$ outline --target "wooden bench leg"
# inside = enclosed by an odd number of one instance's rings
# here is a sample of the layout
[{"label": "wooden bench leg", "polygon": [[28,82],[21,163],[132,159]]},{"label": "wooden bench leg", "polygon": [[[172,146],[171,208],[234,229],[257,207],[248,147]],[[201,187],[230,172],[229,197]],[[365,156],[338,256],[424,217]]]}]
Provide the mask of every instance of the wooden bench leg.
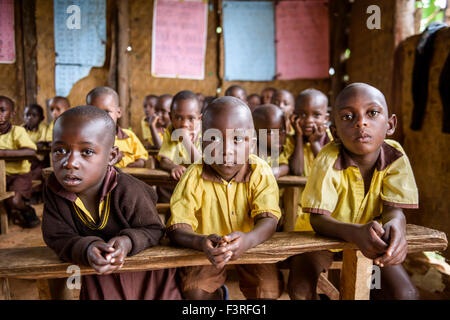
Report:
[{"label": "wooden bench leg", "polygon": [[325,294],[332,300],[339,300],[340,295],[338,290],[335,287],[328,279],[326,273],[321,273],[319,277],[317,287],[317,291]]},{"label": "wooden bench leg", "polygon": [[284,232],[294,231],[295,226],[297,218],[299,196],[301,191],[300,187],[285,187],[283,196],[284,206],[284,212],[285,216],[283,230]]},{"label": "wooden bench leg", "polygon": [[343,250],[343,260],[340,284],[341,300],[369,300],[370,296],[370,281],[372,274],[373,261],[367,258],[358,250]]},{"label": "wooden bench leg", "polygon": [[8,215],[7,211],[3,202],[0,202],[0,225],[1,231],[0,229],[0,234],[7,234],[8,232]]},{"label": "wooden bench leg", "polygon": [[1,292],[0,299],[9,300],[11,300],[10,288],[9,287],[9,282],[8,278],[0,278],[0,288]]}]

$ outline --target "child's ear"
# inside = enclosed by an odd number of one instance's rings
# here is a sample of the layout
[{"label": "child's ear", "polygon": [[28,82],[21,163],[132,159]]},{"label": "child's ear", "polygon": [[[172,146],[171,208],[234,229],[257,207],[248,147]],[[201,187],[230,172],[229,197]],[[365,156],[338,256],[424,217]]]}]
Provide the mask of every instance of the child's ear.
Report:
[{"label": "child's ear", "polygon": [[120,119],[122,115],[122,109],[119,105],[117,108],[117,119]]},{"label": "child's ear", "polygon": [[386,133],[388,137],[394,134],[397,124],[397,118],[395,114],[392,114],[390,118],[388,119],[387,124],[388,128]]},{"label": "child's ear", "polygon": [[293,115],[292,113],[289,117],[289,120],[292,125],[295,123],[296,116],[297,115],[293,113]]},{"label": "child's ear", "polygon": [[325,115],[324,119],[325,121],[325,123],[329,121],[329,116],[331,115],[327,112]]},{"label": "child's ear", "polygon": [[119,157],[119,150],[117,146],[113,146],[110,152],[108,165],[112,166],[116,164]]},{"label": "child's ear", "polygon": [[340,139],[337,134],[337,130],[334,124],[331,124],[329,127],[330,130],[332,134],[333,138],[335,142],[339,143],[341,142]]}]

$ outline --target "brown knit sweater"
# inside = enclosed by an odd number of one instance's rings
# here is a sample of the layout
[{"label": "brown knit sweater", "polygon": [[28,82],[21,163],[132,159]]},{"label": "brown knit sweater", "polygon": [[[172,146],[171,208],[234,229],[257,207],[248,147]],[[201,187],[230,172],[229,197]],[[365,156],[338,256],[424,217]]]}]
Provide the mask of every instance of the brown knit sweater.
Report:
[{"label": "brown knit sweater", "polygon": [[44,209],[42,227],[43,237],[46,244],[57,253],[62,260],[78,264],[89,265],[87,258],[87,248],[93,242],[99,240],[107,241],[116,236],[127,235],[131,240],[133,245],[129,255],[133,255],[147,248],[158,244],[164,232],[164,227],[157,213],[155,205],[157,197],[153,189],[141,181],[120,171],[121,170],[110,166],[104,180],[102,191],[102,199],[110,192],[110,213],[105,227],[100,230],[93,230],[83,223],[76,213],[73,204],[77,197],[74,193],[67,192],[58,182],[53,173],[47,180],[44,187]]}]

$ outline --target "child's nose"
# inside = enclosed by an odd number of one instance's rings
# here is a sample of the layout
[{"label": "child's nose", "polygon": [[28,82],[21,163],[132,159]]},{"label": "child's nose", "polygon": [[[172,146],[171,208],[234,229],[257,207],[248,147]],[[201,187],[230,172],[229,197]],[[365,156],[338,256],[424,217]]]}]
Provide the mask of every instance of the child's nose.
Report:
[{"label": "child's nose", "polygon": [[68,169],[72,169],[73,168],[78,169],[79,166],[77,157],[76,156],[74,152],[70,152],[68,156],[66,158],[63,164],[64,168]]}]

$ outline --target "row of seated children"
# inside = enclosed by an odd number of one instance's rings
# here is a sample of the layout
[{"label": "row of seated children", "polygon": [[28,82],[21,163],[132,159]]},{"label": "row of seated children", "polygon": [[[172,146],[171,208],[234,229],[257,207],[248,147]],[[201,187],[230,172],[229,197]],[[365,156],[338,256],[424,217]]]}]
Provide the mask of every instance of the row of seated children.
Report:
[{"label": "row of seated children", "polygon": [[[280,129],[293,127],[295,134],[294,150],[309,144],[311,151],[315,156],[315,142],[324,143],[326,129],[302,124],[302,108],[295,106],[291,118],[266,105],[252,117],[251,109],[242,100],[231,97],[217,98],[202,111],[197,95],[187,92],[175,96],[171,105],[172,127],[181,130],[182,140],[192,146],[187,156],[196,161],[196,140],[210,128],[218,130],[224,139],[213,137],[202,142],[201,152],[209,147],[214,158],[217,144],[226,151],[217,155],[219,163],[195,163],[187,168],[166,167],[179,181],[170,200],[171,212],[166,231],[173,243],[204,251],[213,266],[179,268],[180,282],[175,282],[175,270],[151,271],[126,277],[127,273],[111,274],[122,266],[125,258],[159,242],[165,229],[157,216],[155,207],[156,197],[152,188],[114,168],[121,156],[115,141],[118,135],[117,119],[120,114],[116,93],[103,88],[90,93],[86,101],[108,112],[100,112],[94,107],[78,107],[66,112],[54,123],[52,153],[54,172],[44,187],[45,202],[43,226],[44,241],[65,260],[90,265],[101,275],[83,277],[82,297],[91,299],[116,298],[222,299],[227,295],[224,266],[231,260],[237,259],[247,250],[267,240],[275,231],[280,215],[278,187],[269,164],[252,153],[252,140],[242,130],[254,130],[265,114],[274,115]],[[356,243],[363,253],[381,267],[383,293],[395,298],[417,298],[417,292],[401,265],[406,255],[405,224],[402,208],[418,207],[417,190],[408,159],[399,144],[384,138],[395,130],[396,115],[390,115],[383,94],[376,89],[364,84],[353,84],[344,89],[336,99],[331,118],[334,141],[323,147],[313,164],[301,203],[308,221],[316,232]],[[319,275],[330,266],[334,253],[321,252],[314,254],[302,254],[290,259],[289,293],[293,299],[317,299],[315,287]],[[237,266],[241,289],[246,297],[276,299],[282,292],[283,280],[276,264]],[[311,92],[296,99],[299,103],[324,99],[320,94]],[[0,98],[0,107],[12,110],[14,105]],[[245,154],[243,164],[236,161],[237,154]],[[148,292],[131,286],[153,289]],[[112,103],[105,103],[108,97],[114,98]]]}]

